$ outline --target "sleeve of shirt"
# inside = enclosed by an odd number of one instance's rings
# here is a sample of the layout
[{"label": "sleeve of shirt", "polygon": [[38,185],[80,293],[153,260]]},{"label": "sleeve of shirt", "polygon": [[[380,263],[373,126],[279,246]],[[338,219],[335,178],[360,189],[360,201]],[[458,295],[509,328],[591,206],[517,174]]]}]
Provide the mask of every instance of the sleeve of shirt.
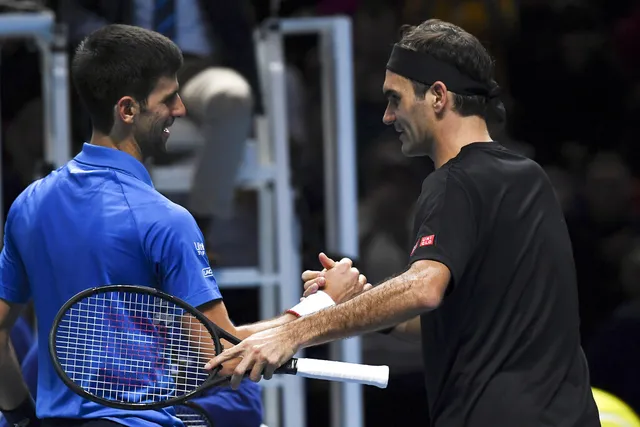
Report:
[{"label": "sleeve of shirt", "polygon": [[431,260],[439,262],[447,266],[451,273],[453,287],[450,283],[449,290],[453,288],[460,280],[464,273],[475,246],[477,238],[477,227],[474,207],[470,196],[459,180],[448,170],[436,176],[425,185],[417,207],[416,216],[417,232],[410,256],[410,264],[418,260]]},{"label": "sleeve of shirt", "polygon": [[184,300],[192,306],[197,307],[205,303],[222,298],[221,294],[209,263],[204,246],[204,238],[192,216],[187,211],[174,211],[154,222],[147,233],[145,241],[145,247],[149,257],[154,264],[159,278],[161,290]]},{"label": "sleeve of shirt", "polygon": [[13,206],[9,213],[5,226],[4,241],[4,245],[0,257],[0,298],[13,303],[23,304],[28,302],[31,296],[27,273],[14,241],[12,234],[13,215],[15,215],[15,206]]}]

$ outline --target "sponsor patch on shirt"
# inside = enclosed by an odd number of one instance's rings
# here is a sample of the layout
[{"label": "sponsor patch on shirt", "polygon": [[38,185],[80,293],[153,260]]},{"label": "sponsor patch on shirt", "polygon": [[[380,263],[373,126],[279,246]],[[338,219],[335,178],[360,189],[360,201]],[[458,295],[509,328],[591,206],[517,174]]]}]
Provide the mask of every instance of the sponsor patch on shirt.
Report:
[{"label": "sponsor patch on shirt", "polygon": [[199,256],[205,256],[206,254],[206,252],[204,244],[201,242],[194,242],[194,247]]},{"label": "sponsor patch on shirt", "polygon": [[422,247],[422,246],[426,246],[433,245],[434,243],[435,234],[434,236],[433,234],[431,235],[421,237],[419,246]]},{"label": "sponsor patch on shirt", "polygon": [[213,277],[213,273],[211,268],[209,267],[205,268],[203,268],[202,271],[203,275],[205,278],[209,277]]},{"label": "sponsor patch on shirt", "polygon": [[429,246],[434,244],[435,236],[433,233],[432,235],[424,236],[420,237],[416,242],[412,250],[410,255],[413,255],[415,251],[418,247]]}]

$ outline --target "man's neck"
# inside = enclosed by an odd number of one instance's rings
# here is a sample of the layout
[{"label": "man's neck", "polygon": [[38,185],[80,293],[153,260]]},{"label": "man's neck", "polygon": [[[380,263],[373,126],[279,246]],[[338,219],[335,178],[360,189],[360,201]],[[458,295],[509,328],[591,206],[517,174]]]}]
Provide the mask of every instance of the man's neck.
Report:
[{"label": "man's neck", "polygon": [[90,142],[90,144],[114,149],[125,152],[143,163],[143,157],[138,145],[130,138],[126,138],[119,140],[114,139],[112,136],[104,134],[98,131],[94,130]]},{"label": "man's neck", "polygon": [[462,117],[459,116],[451,118],[445,122],[441,123],[439,131],[435,133],[433,152],[431,157],[436,168],[439,168],[453,158],[457,156],[463,147],[472,143],[479,142],[491,142],[492,140],[489,134],[485,120],[477,116]]}]

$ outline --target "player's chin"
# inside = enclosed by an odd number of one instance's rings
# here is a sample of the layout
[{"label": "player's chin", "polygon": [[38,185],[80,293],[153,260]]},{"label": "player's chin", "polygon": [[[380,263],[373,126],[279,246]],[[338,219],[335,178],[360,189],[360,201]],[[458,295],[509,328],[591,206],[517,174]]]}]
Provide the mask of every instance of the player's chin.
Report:
[{"label": "player's chin", "polygon": [[155,153],[159,154],[163,154],[167,153],[167,149],[169,138],[169,134],[163,133],[153,139],[152,143],[152,147]]},{"label": "player's chin", "polygon": [[404,141],[401,148],[402,153],[407,157],[416,157],[425,155],[423,151],[418,147],[414,144],[413,144],[409,141]]}]

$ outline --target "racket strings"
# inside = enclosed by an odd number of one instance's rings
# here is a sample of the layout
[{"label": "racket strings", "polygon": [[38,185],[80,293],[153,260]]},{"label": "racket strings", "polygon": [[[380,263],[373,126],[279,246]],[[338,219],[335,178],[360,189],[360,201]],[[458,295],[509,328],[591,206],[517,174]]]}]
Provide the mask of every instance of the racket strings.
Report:
[{"label": "racket strings", "polygon": [[197,410],[189,406],[183,405],[176,405],[175,407],[176,415],[183,423],[187,427],[208,427],[211,425],[207,418],[204,414]]},{"label": "racket strings", "polygon": [[59,363],[71,381],[79,385],[87,392],[101,399],[126,403],[153,403],[178,398],[192,391],[204,382],[210,374],[202,368],[206,361],[215,356],[215,347],[211,335],[198,319],[171,302],[149,294],[120,291],[95,294],[79,301],[70,308],[61,320],[56,332],[56,351]]}]

